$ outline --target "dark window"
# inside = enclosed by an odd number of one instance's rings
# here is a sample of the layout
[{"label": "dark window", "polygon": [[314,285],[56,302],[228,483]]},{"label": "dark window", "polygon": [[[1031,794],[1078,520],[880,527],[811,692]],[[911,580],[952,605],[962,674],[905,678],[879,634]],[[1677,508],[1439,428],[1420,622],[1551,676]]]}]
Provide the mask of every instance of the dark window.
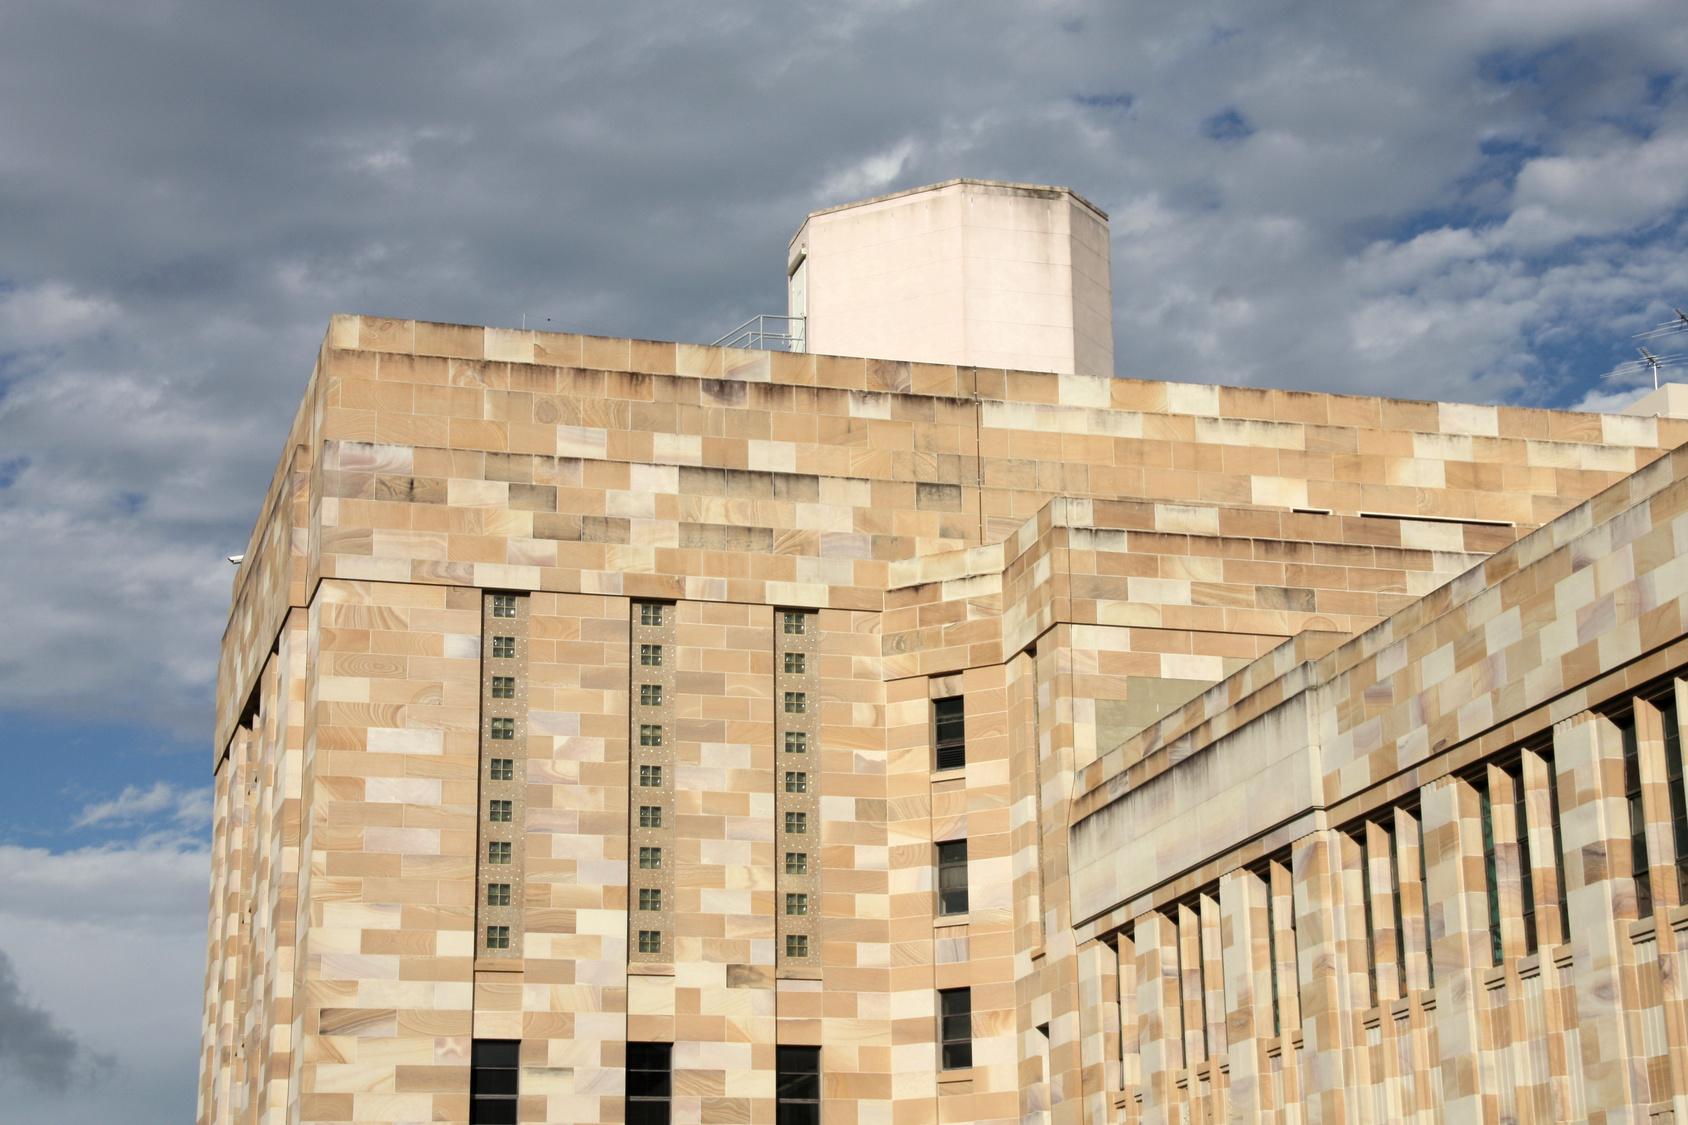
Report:
[{"label": "dark window", "polygon": [[660,806],[639,806],[639,821],[640,827],[649,828],[662,828],[662,810]]},{"label": "dark window", "polygon": [[513,699],[515,695],[515,678],[511,676],[493,676],[492,681],[491,696],[494,698]]},{"label": "dark window", "polygon": [[1534,955],[1538,949],[1538,941],[1534,881],[1529,835],[1526,796],[1521,766],[1515,766],[1507,772],[1513,781],[1515,798],[1514,813],[1519,859],[1521,906],[1526,955]]},{"label": "dark window", "polygon": [[658,644],[640,644],[640,666],[662,666],[662,646]]},{"label": "dark window", "polygon": [[640,626],[661,626],[663,622],[663,605],[659,603],[641,603],[639,608],[640,612]]},{"label": "dark window", "polygon": [[937,770],[944,770],[962,768],[966,763],[964,698],[958,696],[933,701],[933,708],[935,728],[935,766]]},{"label": "dark window", "polygon": [[1632,853],[1632,870],[1638,918],[1647,918],[1653,915],[1653,906],[1649,870],[1650,861],[1645,833],[1645,818],[1642,801],[1637,734],[1633,715],[1618,720],[1621,732],[1625,782]]},{"label": "dark window", "polygon": [[492,657],[499,659],[513,659],[515,655],[515,638],[508,636],[493,636],[492,641]]},{"label": "dark window", "polygon": [[511,883],[490,883],[487,887],[487,906],[509,906],[511,902]]},{"label": "dark window", "polygon": [[806,654],[799,652],[789,652],[784,654],[783,666],[785,674],[804,674],[806,670]]},{"label": "dark window", "polygon": [[493,841],[488,844],[488,863],[495,865],[509,865],[512,861],[512,844],[508,841]]},{"label": "dark window", "polygon": [[790,874],[807,874],[807,853],[797,853],[785,853],[785,873]]},{"label": "dark window", "polygon": [[662,686],[658,684],[641,684],[640,689],[640,706],[660,706],[662,702]]},{"label": "dark window", "polygon": [[507,758],[492,758],[489,762],[489,780],[513,780],[513,759]]},{"label": "dark window", "polygon": [[1677,712],[1674,697],[1668,696],[1654,702],[1659,709],[1662,723],[1679,892],[1679,900],[1688,901],[1688,802],[1685,798],[1683,760]]},{"label": "dark window", "polygon": [[493,740],[514,740],[514,718],[491,718],[490,723],[490,735]]},{"label": "dark window", "polygon": [[489,801],[489,820],[493,822],[513,822],[513,801],[509,800],[494,799]]},{"label": "dark window", "polygon": [[642,747],[660,747],[663,743],[661,725],[641,724],[640,729],[639,742]]},{"label": "dark window", "polygon": [[1361,879],[1361,889],[1365,930],[1369,995],[1369,1003],[1374,1006],[1378,1003],[1377,974],[1376,922],[1373,911],[1370,855],[1367,830],[1362,826],[1355,839],[1358,845]]},{"label": "dark window", "polygon": [[638,890],[639,907],[640,911],[660,911],[662,907],[661,889],[642,888]]},{"label": "dark window", "polygon": [[639,786],[644,787],[660,787],[662,783],[662,765],[639,765]]},{"label": "dark window", "polygon": [[513,618],[517,615],[516,610],[516,595],[496,594],[492,596],[493,609],[492,616],[499,618]]},{"label": "dark window", "polygon": [[662,865],[662,848],[656,847],[641,846],[638,850],[638,865],[640,869],[647,869],[651,870],[660,869]]},{"label": "dark window", "polygon": [[777,1084],[777,1125],[820,1125],[820,1048],[812,1046],[782,1046],[776,1046]]},{"label": "dark window", "polygon": [[805,692],[784,692],[784,712],[789,713],[801,714],[807,712]]},{"label": "dark window", "polygon": [[1502,962],[1501,915],[1498,894],[1498,879],[1491,795],[1486,782],[1478,786],[1480,806],[1481,829],[1489,925],[1491,960],[1492,965],[1499,966]]},{"label": "dark window", "polygon": [[940,842],[937,846],[938,856],[938,910],[940,915],[964,914],[968,912],[968,890],[967,845],[965,840]]},{"label": "dark window", "polygon": [[515,1125],[517,1118],[520,1042],[515,1040],[473,1040],[472,1045],[472,1059],[470,1125]]},{"label": "dark window", "polygon": [[660,954],[662,950],[661,941],[661,932],[652,930],[641,930],[638,934],[638,951],[641,953]]},{"label": "dark window", "polygon": [[787,811],[785,815],[785,831],[789,834],[806,834],[807,824],[807,816],[805,812],[793,812]]},{"label": "dark window", "polygon": [[630,1043],[626,1044],[626,1125],[668,1125],[672,1090],[671,1043]]},{"label": "dark window", "polygon": [[806,733],[799,731],[787,731],[784,736],[785,752],[790,753],[806,753],[807,748]]},{"label": "dark window", "polygon": [[785,771],[785,791],[789,793],[807,793],[806,773],[798,771]]},{"label": "dark window", "polygon": [[808,893],[787,893],[785,897],[785,913],[791,916],[808,915]]},{"label": "dark window", "polygon": [[794,934],[786,936],[786,957],[808,957],[808,936],[800,934]]},{"label": "dark window", "polygon": [[945,1070],[972,1067],[971,1034],[971,1001],[969,988],[946,989],[939,992],[941,1057],[941,1065]]},{"label": "dark window", "polygon": [[491,949],[506,949],[510,947],[509,929],[508,925],[489,925],[487,929],[486,948]]},{"label": "dark window", "polygon": [[1550,746],[1540,752],[1549,782],[1550,814],[1556,883],[1556,889],[1561,925],[1560,941],[1565,944],[1570,941],[1569,917],[1567,908],[1566,885],[1563,859],[1565,855],[1561,832],[1556,767]]},{"label": "dark window", "polygon": [[806,630],[805,614],[801,612],[783,611],[783,633],[788,634],[804,634]]}]

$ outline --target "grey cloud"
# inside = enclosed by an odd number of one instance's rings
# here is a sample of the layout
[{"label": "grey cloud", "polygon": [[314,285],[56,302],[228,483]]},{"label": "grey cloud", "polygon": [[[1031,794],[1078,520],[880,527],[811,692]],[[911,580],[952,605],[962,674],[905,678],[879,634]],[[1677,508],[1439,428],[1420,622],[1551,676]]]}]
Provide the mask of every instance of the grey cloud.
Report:
[{"label": "grey cloud", "polygon": [[65,1091],[73,1085],[93,1084],[107,1076],[115,1065],[110,1058],[89,1052],[72,1034],[58,1025],[47,1010],[32,1001],[23,991],[9,956],[0,950],[0,1079],[13,1081],[44,1091]]}]

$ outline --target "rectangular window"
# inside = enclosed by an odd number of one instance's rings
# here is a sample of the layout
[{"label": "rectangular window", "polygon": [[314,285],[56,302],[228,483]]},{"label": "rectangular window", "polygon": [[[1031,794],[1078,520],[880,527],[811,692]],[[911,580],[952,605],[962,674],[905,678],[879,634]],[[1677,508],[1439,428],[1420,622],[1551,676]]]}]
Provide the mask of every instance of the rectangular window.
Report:
[{"label": "rectangular window", "polygon": [[785,853],[785,874],[802,875],[807,873],[807,854],[799,852]]},{"label": "rectangular window", "polygon": [[487,906],[509,906],[511,902],[511,883],[490,883],[487,887]]},{"label": "rectangular window", "polygon": [[784,692],[784,709],[785,713],[798,714],[806,713],[806,692]]},{"label": "rectangular window", "polygon": [[1638,918],[1647,918],[1653,915],[1653,906],[1649,870],[1650,860],[1645,833],[1645,818],[1642,801],[1637,734],[1633,714],[1618,720],[1622,736],[1622,748],[1632,854],[1632,870]]},{"label": "rectangular window", "polygon": [[639,910],[644,911],[660,911],[662,907],[662,893],[660,889],[646,888],[641,888],[638,892]]},{"label": "rectangular window", "polygon": [[519,1090],[520,1040],[476,1040],[472,1041],[470,1125],[514,1125],[517,1121],[517,1102]]},{"label": "rectangular window", "polygon": [[939,990],[941,1064],[943,1069],[968,1068],[972,1066],[972,1050],[971,1005],[970,988]]},{"label": "rectangular window", "polygon": [[662,684],[641,684],[640,689],[640,706],[660,706],[662,702]]},{"label": "rectangular window", "polygon": [[662,665],[662,644],[640,644],[640,666],[656,667]]},{"label": "rectangular window", "polygon": [[786,953],[787,957],[803,958],[808,956],[808,935],[796,934],[786,936]]},{"label": "rectangular window", "polygon": [[513,759],[507,758],[491,758],[489,762],[489,780],[513,780]]},{"label": "rectangular window", "polygon": [[938,903],[940,915],[964,914],[968,912],[967,844],[965,840],[940,842],[937,846],[938,856]]},{"label": "rectangular window", "polygon": [[641,626],[647,626],[660,627],[663,623],[663,605],[659,603],[639,603],[639,622]]},{"label": "rectangular window", "polygon": [[657,747],[662,745],[662,725],[640,724],[640,745],[646,747]]},{"label": "rectangular window", "polygon": [[1536,954],[1538,947],[1534,878],[1529,836],[1526,798],[1522,768],[1516,766],[1507,771],[1513,782],[1515,798],[1514,811],[1519,860],[1521,904],[1526,956]]},{"label": "rectangular window", "polygon": [[966,766],[964,698],[958,696],[933,701],[935,761],[935,769],[940,770],[958,769]]},{"label": "rectangular window", "polygon": [[638,952],[643,953],[660,954],[662,950],[661,941],[661,932],[652,930],[640,930],[638,936]]},{"label": "rectangular window", "polygon": [[486,949],[506,949],[510,948],[509,935],[509,927],[505,925],[489,925],[487,928]]},{"label": "rectangular window", "polygon": [[646,765],[642,764],[639,768],[639,783],[641,787],[660,787],[662,783],[663,768],[659,765]]},{"label": "rectangular window", "polygon": [[787,811],[785,815],[785,831],[789,834],[806,834],[807,817],[805,812],[795,812]]},{"label": "rectangular window", "polygon": [[638,865],[640,869],[651,870],[661,869],[662,863],[662,847],[655,847],[641,846],[638,850]]},{"label": "rectangular window", "polygon": [[1492,806],[1489,788],[1486,783],[1478,783],[1480,821],[1488,912],[1488,925],[1490,940],[1491,964],[1498,967],[1502,962],[1502,947],[1500,906],[1498,894],[1498,872],[1496,856]]},{"label": "rectangular window", "polygon": [[511,822],[513,818],[513,801],[509,800],[494,799],[489,801],[489,820],[493,822]]},{"label": "rectangular window", "polygon": [[509,865],[512,861],[512,844],[508,841],[491,841],[488,846],[488,863],[492,865]]},{"label": "rectangular window", "polygon": [[516,596],[508,594],[494,594],[492,598],[492,615],[496,618],[514,618],[516,614]]},{"label": "rectangular window", "polygon": [[786,771],[784,785],[786,793],[807,793],[806,772]]},{"label": "rectangular window", "polygon": [[510,636],[493,636],[492,641],[492,656],[496,659],[513,659],[515,655],[515,638]]},{"label": "rectangular window", "polygon": [[1685,795],[1683,759],[1675,698],[1673,694],[1653,701],[1659,710],[1662,725],[1675,854],[1680,901],[1688,902],[1688,795]]},{"label": "rectangular window", "polygon": [[776,1125],[820,1125],[820,1047],[778,1045],[776,1049],[777,1082],[776,1086],[777,1102]]},{"label": "rectangular window", "polygon": [[806,753],[807,745],[807,736],[805,732],[797,731],[786,731],[784,737],[784,747],[786,753]]},{"label": "rectangular window", "polygon": [[490,737],[495,740],[514,740],[514,718],[491,718],[490,723]]},{"label": "rectangular window", "polygon": [[[665,1043],[630,1043],[626,1045],[625,1089],[626,1093],[625,1125],[669,1125],[672,1090],[672,1045]],[[641,952],[647,952],[643,947],[643,934],[641,934]]]},{"label": "rectangular window", "polygon": [[660,806],[639,806],[639,826],[643,828],[662,828],[662,810]]},{"label": "rectangular window", "polygon": [[800,635],[806,633],[806,616],[803,612],[784,611],[782,615],[783,619],[783,632],[788,635]]},{"label": "rectangular window", "polygon": [[787,893],[785,897],[785,913],[789,916],[803,916],[808,914],[808,895],[804,893]]},{"label": "rectangular window", "polygon": [[515,695],[515,676],[493,676],[492,681],[491,694],[492,698],[513,699]]},{"label": "rectangular window", "polygon": [[783,669],[786,674],[806,674],[806,654],[799,652],[788,652],[784,654]]}]

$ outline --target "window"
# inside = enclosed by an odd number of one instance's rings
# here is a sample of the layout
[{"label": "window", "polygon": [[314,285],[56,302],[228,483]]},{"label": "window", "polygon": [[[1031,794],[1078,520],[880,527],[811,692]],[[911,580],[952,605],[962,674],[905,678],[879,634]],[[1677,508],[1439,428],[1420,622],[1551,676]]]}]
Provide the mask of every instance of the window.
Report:
[{"label": "window", "polygon": [[638,934],[638,952],[643,953],[661,954],[662,950],[661,943],[661,932],[652,930],[640,930]]},{"label": "window", "polygon": [[782,615],[783,619],[783,632],[788,635],[800,635],[806,633],[806,616],[803,612],[784,611]]},{"label": "window", "polygon": [[640,665],[654,667],[662,665],[662,644],[642,644],[639,646],[640,652]]},{"label": "window", "polygon": [[661,869],[662,863],[662,848],[642,846],[638,850],[638,865],[640,869],[651,870]]},{"label": "window", "polygon": [[783,669],[786,674],[806,674],[806,654],[799,652],[788,652],[784,654]]},{"label": "window", "polygon": [[516,596],[508,594],[494,594],[492,598],[492,616],[496,618],[514,618],[516,614]]},{"label": "window", "polygon": [[489,803],[489,820],[493,822],[511,822],[513,818],[513,802],[509,800],[492,799]]},{"label": "window", "polygon": [[662,809],[658,806],[639,806],[639,826],[643,828],[662,828]]},{"label": "window", "polygon": [[965,767],[965,731],[964,698],[958,696],[933,701],[935,732],[935,766],[938,771]]},{"label": "window", "polygon": [[644,911],[660,911],[662,907],[662,893],[660,889],[648,888],[641,888],[638,892],[639,910]]},{"label": "window", "polygon": [[515,638],[510,636],[493,636],[492,641],[492,657],[498,659],[513,659],[515,655]]},{"label": "window", "polygon": [[1622,749],[1632,851],[1632,876],[1634,884],[1638,917],[1644,919],[1653,916],[1653,905],[1649,871],[1650,860],[1645,832],[1645,818],[1642,801],[1637,734],[1633,714],[1619,720],[1622,737]]},{"label": "window", "polygon": [[[1512,776],[1515,799],[1515,819],[1519,859],[1521,904],[1526,956],[1536,954],[1538,947],[1534,877],[1530,847],[1525,786],[1521,766],[1508,771]],[[1399,931],[1399,908],[1397,895],[1397,928]]]},{"label": "window", "polygon": [[487,906],[509,906],[511,902],[511,883],[490,883],[487,887]]},{"label": "window", "polygon": [[513,780],[513,759],[507,758],[491,758],[489,762],[489,780]]},{"label": "window", "polygon": [[662,686],[658,684],[641,684],[640,689],[640,706],[660,706],[662,702]]},{"label": "window", "polygon": [[785,913],[789,916],[805,916],[808,912],[808,895],[804,893],[787,893],[785,897]]},{"label": "window", "polygon": [[803,875],[807,873],[807,854],[800,852],[785,853],[785,874]]},{"label": "window", "polygon": [[945,1070],[972,1067],[971,1034],[971,1001],[969,988],[943,989],[939,993],[941,1064]]},{"label": "window", "polygon": [[806,834],[807,817],[805,812],[793,812],[787,811],[785,815],[785,831],[789,834]]},{"label": "window", "polygon": [[784,712],[797,714],[806,713],[806,692],[784,692]]},{"label": "window", "polygon": [[808,935],[796,934],[786,936],[786,957],[808,957]]},{"label": "window", "polygon": [[1683,758],[1674,695],[1653,701],[1659,709],[1663,728],[1667,778],[1673,832],[1679,899],[1688,902],[1688,800],[1685,800]]},{"label": "window", "polygon": [[662,745],[662,725],[640,724],[640,745],[646,747],[657,747]]},{"label": "window", "polygon": [[489,925],[487,928],[486,949],[506,949],[510,948],[509,933],[509,927],[505,925]]},{"label": "window", "polygon": [[509,865],[512,861],[512,844],[508,841],[491,841],[488,846],[488,863],[494,865]]},{"label": "window", "polygon": [[786,731],[784,737],[784,747],[786,753],[805,753],[807,748],[807,736],[805,732],[797,731]]},{"label": "window", "polygon": [[491,694],[492,698],[513,699],[515,695],[515,678],[511,676],[493,676],[492,681]]},{"label": "window", "polygon": [[626,1069],[625,1076],[626,1106],[625,1117],[626,1125],[668,1125],[670,1118],[670,1103],[672,1088],[671,1043],[638,1043],[628,1042],[626,1046]]},{"label": "window", "polygon": [[778,1045],[776,1051],[777,1083],[776,1087],[777,1103],[776,1125],[820,1125],[820,1048],[813,1046],[796,1046]]},{"label": "window", "polygon": [[490,737],[495,740],[514,740],[514,718],[491,718],[490,723]]},{"label": "window", "polygon": [[663,768],[659,765],[639,765],[639,783],[641,787],[661,787]]},{"label": "window", "polygon": [[519,1089],[520,1042],[515,1040],[473,1040],[472,1055],[470,1125],[514,1125],[517,1121],[517,1100]]},{"label": "window", "polygon": [[806,772],[786,771],[784,785],[786,793],[807,793]]},{"label": "window", "polygon": [[937,846],[938,856],[938,911],[940,915],[964,914],[968,912],[967,844],[965,840],[940,842]]},{"label": "window", "polygon": [[659,603],[639,603],[639,625],[644,626],[653,626],[660,627],[663,623],[663,605]]}]

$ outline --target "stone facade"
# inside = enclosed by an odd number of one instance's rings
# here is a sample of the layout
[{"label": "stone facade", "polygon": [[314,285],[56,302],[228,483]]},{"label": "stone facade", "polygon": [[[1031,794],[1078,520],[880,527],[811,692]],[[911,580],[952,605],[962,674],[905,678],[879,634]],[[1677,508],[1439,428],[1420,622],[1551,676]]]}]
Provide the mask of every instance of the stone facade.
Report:
[{"label": "stone facade", "polygon": [[[1279,392],[335,317],[237,578],[219,678],[213,878],[200,1121],[469,1122],[477,1040],[518,1041],[520,1121],[627,1122],[626,1044],[672,1044],[671,1120],[677,1125],[775,1123],[777,1046],[819,1046],[826,1125],[1081,1121],[1653,1120],[1688,1096],[1688,1003],[1680,993],[1688,840],[1678,729],[1688,566],[1687,421]],[[936,845],[966,840],[967,911],[939,913]],[[964,700],[965,765],[936,769],[934,700]],[[971,1065],[943,1067],[948,1027],[965,1029]],[[941,1024],[939,995],[966,996],[971,1018]]]}]

